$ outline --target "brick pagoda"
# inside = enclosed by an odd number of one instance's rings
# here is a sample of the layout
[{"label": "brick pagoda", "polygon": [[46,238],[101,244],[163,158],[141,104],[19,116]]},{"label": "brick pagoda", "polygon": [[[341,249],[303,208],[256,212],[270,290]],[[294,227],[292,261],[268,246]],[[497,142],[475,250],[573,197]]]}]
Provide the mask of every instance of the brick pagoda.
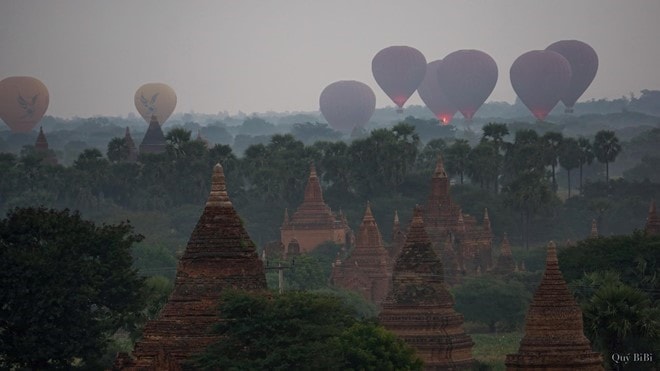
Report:
[{"label": "brick pagoda", "polygon": [[418,355],[424,362],[426,370],[469,370],[473,362],[471,351],[474,344],[463,328],[463,316],[454,310],[454,301],[443,280],[443,266],[432,247],[431,241],[424,227],[421,208],[416,207],[412,221],[408,230],[406,242],[394,265],[392,285],[379,316],[380,323],[386,328],[396,334],[408,344],[416,349]]},{"label": "brick pagoda", "polygon": [[346,222],[346,219],[341,216],[337,217],[331,210],[324,201],[320,182],[313,164],[310,164],[310,174],[305,190],[303,202],[289,220],[288,213],[286,211],[283,223],[281,227],[281,243],[286,246],[294,238],[298,240],[300,247],[302,253],[309,252],[317,246],[325,242],[330,241],[344,246],[350,238],[351,232]]},{"label": "brick pagoda", "polygon": [[57,165],[58,163],[57,158],[54,152],[49,149],[49,145],[43,130],[41,126],[34,146],[36,152],[41,154],[44,156],[42,162],[49,165]]},{"label": "brick pagoda", "polygon": [[496,274],[505,275],[514,272],[516,269],[516,263],[513,257],[510,245],[507,234],[504,233],[501,244],[500,249],[500,255],[498,256],[497,263],[492,272]]},{"label": "brick pagoda", "polygon": [[660,219],[657,214],[656,209],[656,205],[655,200],[652,200],[649,209],[649,211],[645,227],[645,232],[649,235],[655,236],[660,235]]},{"label": "brick pagoda", "polygon": [[136,162],[138,157],[138,153],[136,145],[131,136],[129,127],[126,127],[125,131],[124,142],[127,148],[127,156],[125,160],[127,162]]},{"label": "brick pagoda", "polygon": [[150,123],[139,149],[140,153],[142,154],[146,153],[151,154],[160,154],[166,152],[166,144],[165,137],[163,133],[162,129],[155,115],[152,115],[151,118]]},{"label": "brick pagoda", "polygon": [[157,319],[148,322],[144,329],[142,339],[135,344],[132,358],[125,354],[119,354],[116,360],[114,369],[129,370],[180,370],[182,362],[194,355],[204,351],[207,346],[218,339],[217,335],[210,334],[211,327],[220,320],[218,309],[218,301],[223,291],[228,288],[248,290],[266,290],[266,282],[263,264],[258,258],[254,244],[248,235],[226,192],[225,179],[221,165],[216,164],[213,171],[211,192],[203,212],[190,238],[183,255],[179,261],[173,291]]},{"label": "brick pagoda", "polygon": [[508,371],[521,370],[535,370],[558,371],[570,370],[597,371],[603,370],[601,355],[592,350],[590,342],[584,335],[582,313],[567,285],[559,269],[555,242],[549,242],[545,273],[530,305],[525,322],[525,333],[517,353],[506,356],[505,363]]},{"label": "brick pagoda", "polygon": [[378,226],[373,216],[369,203],[367,203],[365,213],[356,238],[355,248],[345,260],[339,264],[335,264],[332,271],[331,280],[334,285],[358,292],[366,299],[380,305],[387,295],[391,276],[391,260],[388,252],[384,247]]}]

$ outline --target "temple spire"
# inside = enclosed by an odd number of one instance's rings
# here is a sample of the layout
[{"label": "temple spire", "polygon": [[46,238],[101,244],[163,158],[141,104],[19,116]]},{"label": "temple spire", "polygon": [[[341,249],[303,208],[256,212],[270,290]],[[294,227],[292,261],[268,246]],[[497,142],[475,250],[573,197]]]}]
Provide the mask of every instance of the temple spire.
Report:
[{"label": "temple spire", "polygon": [[486,230],[489,231],[491,230],[491,225],[489,217],[488,209],[486,207],[484,210],[483,225]]},{"label": "temple spire", "polygon": [[598,230],[597,223],[596,219],[592,219],[590,235],[590,238],[597,238],[599,235]]},{"label": "temple spire", "polygon": [[221,207],[232,206],[227,193],[226,188],[225,178],[223,168],[218,162],[214,167],[213,170],[211,190],[206,206],[219,206]]},{"label": "temple spire", "polygon": [[320,182],[317,175],[314,163],[312,161],[310,164],[310,173],[307,184],[305,190],[304,198],[304,202],[313,202],[322,203],[324,202]]},{"label": "temple spire", "polygon": [[438,155],[438,156],[434,173],[434,177],[437,178],[447,178],[447,175],[444,166],[443,159],[441,155]]},{"label": "temple spire", "polygon": [[656,204],[653,198],[650,205],[645,228],[645,232],[650,235],[660,235],[660,219],[657,214],[656,209]]},{"label": "temple spire", "polygon": [[39,151],[44,151],[49,149],[49,146],[47,140],[43,131],[43,127],[40,127],[39,131],[38,136],[35,143],[35,149]]},{"label": "temple spire", "polygon": [[509,242],[507,233],[505,232],[502,239],[501,246],[501,255],[508,256],[512,256],[512,252],[510,246],[510,242]]},{"label": "temple spire", "polygon": [[372,213],[369,200],[367,203],[364,216],[363,218],[363,222],[367,221],[371,221],[375,220]]}]

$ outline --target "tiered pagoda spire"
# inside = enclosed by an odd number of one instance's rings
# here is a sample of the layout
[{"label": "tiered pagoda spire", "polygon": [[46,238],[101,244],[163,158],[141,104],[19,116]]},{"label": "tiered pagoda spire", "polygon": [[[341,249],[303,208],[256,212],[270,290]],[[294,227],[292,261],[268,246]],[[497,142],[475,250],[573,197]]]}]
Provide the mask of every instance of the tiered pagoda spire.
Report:
[{"label": "tiered pagoda spire", "polygon": [[592,219],[590,234],[590,238],[596,238],[599,236],[597,223],[596,219]]},{"label": "tiered pagoda spire", "polygon": [[652,200],[649,209],[649,211],[645,227],[645,232],[650,235],[660,235],[660,219],[657,214],[656,209],[656,205],[655,200]]},{"label": "tiered pagoda spire", "polygon": [[298,239],[302,252],[307,252],[324,242],[330,241],[340,244],[345,244],[347,235],[350,235],[350,229],[347,224],[345,218],[336,216],[324,202],[321,185],[314,164],[310,163],[310,174],[305,189],[303,202],[289,220],[288,217],[288,211],[281,227],[281,242],[286,245],[293,237],[293,229],[297,231],[295,237]]},{"label": "tiered pagoda spire", "polygon": [[390,257],[393,261],[397,258],[405,242],[405,232],[401,229],[400,222],[397,210],[395,210],[392,231],[392,240],[390,245],[389,254],[390,252]]},{"label": "tiered pagoda spire", "polygon": [[394,266],[391,288],[379,317],[381,324],[416,349],[427,370],[469,370],[473,361],[471,353],[473,342],[463,329],[463,316],[453,309],[454,301],[443,281],[443,267],[431,245],[431,241],[425,229],[421,208],[416,207],[412,221],[407,234],[406,242]]},{"label": "tiered pagoda spire", "polygon": [[554,242],[549,242],[545,273],[531,303],[527,314],[525,326],[525,333],[517,353],[507,355],[505,363],[508,371],[519,370],[541,370],[555,371],[572,370],[595,371],[603,370],[601,354],[593,351],[589,341],[584,335],[582,313],[562,276],[558,263],[556,248]]},{"label": "tiered pagoda spire", "polygon": [[140,153],[159,154],[165,152],[166,148],[166,141],[161,127],[155,115],[152,115],[149,126],[146,132],[143,140],[140,146]]},{"label": "tiered pagoda spire", "polygon": [[370,204],[368,201],[364,216],[357,235],[355,248],[343,263],[333,269],[332,276],[332,282],[336,285],[351,290],[359,292],[368,300],[380,305],[388,293],[391,274],[391,260],[387,251],[384,247],[381,235],[378,226],[371,210]]},{"label": "tiered pagoda spire", "polygon": [[58,163],[57,159],[53,151],[49,150],[49,145],[45,135],[41,126],[36,140],[34,145],[35,151],[43,154],[43,163],[50,165],[57,165]]},{"label": "tiered pagoda spire", "polygon": [[218,340],[218,336],[209,333],[212,327],[221,320],[218,311],[218,301],[223,291],[229,288],[247,290],[266,290],[265,268],[257,255],[255,246],[246,231],[228,196],[222,166],[218,163],[213,170],[211,191],[203,212],[190,238],[183,255],[179,261],[173,290],[158,319],[148,322],[145,326],[142,339],[136,343],[132,359],[125,354],[119,355],[115,364],[115,369],[130,370],[180,370],[182,362],[201,352],[211,343]]}]

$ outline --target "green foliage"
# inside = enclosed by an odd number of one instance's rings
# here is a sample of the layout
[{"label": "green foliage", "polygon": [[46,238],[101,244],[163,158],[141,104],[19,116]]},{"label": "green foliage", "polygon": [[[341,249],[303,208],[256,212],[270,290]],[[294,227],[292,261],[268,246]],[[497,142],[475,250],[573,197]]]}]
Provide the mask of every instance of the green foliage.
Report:
[{"label": "green foliage", "polygon": [[595,134],[593,145],[593,151],[595,156],[598,161],[606,165],[606,181],[609,181],[609,163],[614,162],[616,158],[621,151],[622,147],[618,139],[613,131],[606,130],[602,130]]},{"label": "green foliage", "polygon": [[475,360],[485,366],[484,368],[473,368],[481,370],[499,370],[503,371],[506,369],[504,363],[506,355],[515,353],[519,350],[520,341],[523,336],[523,332],[513,332],[509,333],[485,334],[470,334],[471,337],[475,344],[472,350],[472,354]]},{"label": "green foliage", "polygon": [[79,214],[62,211],[26,208],[12,210],[5,219],[0,220],[0,316],[0,364],[3,368],[28,367],[34,369],[58,368],[68,369],[77,364],[92,366],[108,343],[108,337],[132,318],[133,314],[141,310],[144,301],[141,295],[142,281],[131,267],[130,247],[143,237],[132,233],[130,224],[106,225],[98,226],[81,218]]},{"label": "green foliage", "polygon": [[[455,309],[464,316],[467,321],[481,322],[487,325],[492,333],[498,328],[509,330],[522,327],[525,315],[531,296],[523,284],[512,280],[507,282],[491,276],[480,276],[482,277],[466,278],[462,284],[455,286],[452,290],[456,300]],[[487,306],[488,310],[484,310]]]},{"label": "green foliage", "polygon": [[392,365],[399,369],[419,369],[419,361],[413,358],[411,350],[383,329],[368,323],[360,324],[336,296],[311,293],[291,292],[280,295],[267,296],[263,294],[229,291],[223,295],[219,309],[225,321],[217,325],[214,331],[223,336],[220,341],[210,346],[195,362],[195,367],[202,369],[214,369],[241,370],[245,369],[296,370],[340,369],[348,367],[359,369],[371,369],[372,365],[363,363],[377,359],[375,367]]}]

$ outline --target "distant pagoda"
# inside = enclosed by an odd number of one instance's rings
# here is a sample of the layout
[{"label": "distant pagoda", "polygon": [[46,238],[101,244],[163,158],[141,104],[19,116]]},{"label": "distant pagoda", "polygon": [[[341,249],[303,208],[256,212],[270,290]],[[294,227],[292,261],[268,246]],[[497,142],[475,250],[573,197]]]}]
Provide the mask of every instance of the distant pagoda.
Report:
[{"label": "distant pagoda", "polygon": [[43,156],[42,163],[49,165],[57,165],[58,163],[57,157],[53,151],[49,149],[49,145],[45,135],[41,126],[36,140],[34,145],[35,151]]},{"label": "distant pagoda", "polygon": [[151,118],[150,123],[139,149],[141,154],[163,154],[166,150],[166,141],[161,127],[155,115],[152,115]]},{"label": "distant pagoda", "polygon": [[463,328],[463,316],[454,310],[454,300],[443,281],[443,267],[431,245],[431,241],[425,229],[421,208],[416,207],[412,221],[407,234],[406,242],[394,265],[391,289],[383,305],[379,318],[381,324],[417,350],[417,354],[424,362],[425,370],[469,370],[473,361],[471,350],[474,344]]},{"label": "distant pagoda", "polygon": [[656,236],[660,235],[660,219],[657,214],[656,209],[656,205],[655,200],[652,200],[650,205],[646,223],[645,228],[645,232],[649,235]]},{"label": "distant pagoda", "polygon": [[401,228],[397,209],[396,211],[395,209],[392,230],[392,239],[389,250],[390,256],[392,260],[395,260],[398,256],[405,242],[406,237],[404,232]]},{"label": "distant pagoda", "polygon": [[559,371],[569,370],[598,371],[603,370],[601,354],[593,351],[590,342],[583,334],[583,319],[581,310],[567,286],[559,269],[555,242],[549,242],[545,273],[530,305],[525,322],[525,333],[517,353],[507,355],[505,363],[508,371],[521,370],[536,370]]},{"label": "distant pagoda", "polygon": [[221,320],[218,311],[218,301],[223,291],[228,288],[247,290],[267,290],[264,267],[256,252],[255,246],[246,231],[227,194],[222,165],[216,164],[213,171],[211,192],[203,212],[190,238],[183,255],[179,261],[173,290],[158,319],[150,321],[145,326],[142,338],[135,345],[132,359],[126,354],[119,354],[116,360],[114,369],[129,370],[180,370],[184,361],[190,359],[193,355],[203,352],[208,345],[218,340],[218,336],[210,333],[212,326]]},{"label": "distant pagoda", "polygon": [[126,146],[127,150],[127,155],[125,161],[128,162],[136,162],[138,157],[138,151],[131,135],[129,127],[126,127],[125,131],[124,142]]},{"label": "distant pagoda", "polygon": [[387,295],[391,276],[391,260],[387,251],[384,247],[379,229],[371,210],[369,202],[367,204],[365,213],[356,238],[355,247],[348,257],[340,264],[334,264],[331,279],[334,285],[358,292],[366,299],[380,305]]},{"label": "distant pagoda", "polygon": [[288,212],[285,212],[284,220],[280,229],[281,233],[280,242],[286,246],[295,237],[298,241],[301,249],[301,253],[311,251],[317,246],[328,241],[343,245],[350,244],[351,231],[346,222],[346,219],[341,216],[336,216],[324,201],[320,182],[313,162],[310,166],[310,174],[305,190],[303,202],[289,220]]},{"label": "distant pagoda", "polygon": [[514,272],[516,269],[516,263],[513,257],[510,245],[507,234],[504,233],[501,244],[500,251],[495,268],[493,269],[493,273],[497,274],[504,275]]}]

